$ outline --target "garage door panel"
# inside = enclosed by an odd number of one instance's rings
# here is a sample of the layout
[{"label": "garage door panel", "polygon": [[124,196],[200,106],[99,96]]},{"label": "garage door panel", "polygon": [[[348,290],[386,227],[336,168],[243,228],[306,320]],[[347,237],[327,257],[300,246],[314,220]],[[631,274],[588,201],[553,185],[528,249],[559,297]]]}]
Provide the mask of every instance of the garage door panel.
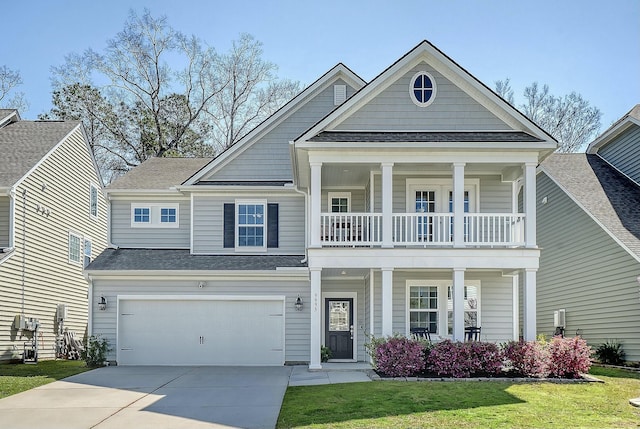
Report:
[{"label": "garage door panel", "polygon": [[284,363],[284,318],[282,301],[246,300],[145,300],[121,300],[119,308],[119,363],[125,365],[280,365]]}]

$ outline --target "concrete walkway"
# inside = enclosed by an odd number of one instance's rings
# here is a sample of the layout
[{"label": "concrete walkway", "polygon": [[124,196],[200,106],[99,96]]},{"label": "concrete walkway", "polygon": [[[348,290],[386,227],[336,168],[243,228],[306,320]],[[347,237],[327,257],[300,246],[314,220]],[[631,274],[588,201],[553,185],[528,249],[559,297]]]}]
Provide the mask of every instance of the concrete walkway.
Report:
[{"label": "concrete walkway", "polygon": [[371,369],[370,365],[361,363],[322,363],[323,369],[316,371],[310,371],[307,366],[294,366],[289,381],[289,386],[301,386],[359,382],[368,382],[372,381],[368,374]]}]

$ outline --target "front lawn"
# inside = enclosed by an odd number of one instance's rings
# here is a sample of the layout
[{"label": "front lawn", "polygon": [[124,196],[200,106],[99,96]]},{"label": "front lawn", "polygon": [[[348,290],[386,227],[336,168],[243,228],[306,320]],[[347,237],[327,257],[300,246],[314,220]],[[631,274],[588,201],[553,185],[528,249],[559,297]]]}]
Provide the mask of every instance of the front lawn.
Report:
[{"label": "front lawn", "polygon": [[67,377],[89,370],[84,361],[59,360],[57,361],[41,361],[36,364],[0,364],[0,399],[27,390]]},{"label": "front lawn", "polygon": [[277,428],[311,427],[316,428],[388,428],[411,427],[496,428],[637,428],[640,421],[640,410],[629,405],[628,400],[640,396],[640,374],[622,370],[599,368],[593,368],[590,373],[606,382],[601,383],[560,384],[543,382],[530,383],[457,381],[453,382],[381,382],[292,387],[287,388]]}]

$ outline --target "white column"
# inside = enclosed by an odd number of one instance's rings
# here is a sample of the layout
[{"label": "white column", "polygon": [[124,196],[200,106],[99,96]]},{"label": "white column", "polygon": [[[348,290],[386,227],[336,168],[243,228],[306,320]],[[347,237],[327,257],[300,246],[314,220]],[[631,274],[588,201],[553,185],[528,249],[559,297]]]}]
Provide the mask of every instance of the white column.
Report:
[{"label": "white column", "polygon": [[309,369],[321,369],[321,321],[322,304],[321,301],[321,268],[310,268],[310,280],[311,286],[310,307],[310,358]]},{"label": "white column", "polygon": [[382,321],[382,336],[384,337],[393,335],[392,317],[393,301],[393,268],[382,268],[382,309],[381,313]]},{"label": "white column", "polygon": [[465,163],[453,163],[453,206],[454,226],[453,230],[454,234],[454,247],[464,247],[464,171]]},{"label": "white column", "polygon": [[369,330],[369,334],[375,336],[374,324],[375,322],[374,311],[375,305],[375,293],[374,274],[374,270],[370,268],[369,273]]},{"label": "white column", "polygon": [[513,340],[518,341],[520,336],[519,329],[520,322],[519,317],[520,308],[519,303],[519,282],[520,276],[516,275],[512,277],[512,296],[513,326]]},{"label": "white column", "polygon": [[453,341],[464,341],[464,293],[465,269],[459,268],[454,268],[453,273],[452,295],[453,305]]},{"label": "white column", "polygon": [[529,248],[536,248],[536,181],[536,169],[537,165],[534,163],[526,163],[524,169],[525,176],[524,193],[525,226],[525,246]]},{"label": "white column", "polygon": [[382,224],[383,235],[382,248],[389,248],[393,247],[393,225],[392,221],[393,207],[392,178],[393,178],[392,171],[393,163],[381,163],[382,175],[382,217],[383,215]]},{"label": "white column", "polygon": [[321,247],[320,237],[321,237],[320,219],[321,209],[321,172],[322,162],[310,162],[311,173],[310,194],[310,215],[309,213],[310,220],[310,247],[314,247],[316,248]]},{"label": "white column", "polygon": [[525,269],[524,278],[524,289],[523,293],[524,297],[523,306],[523,332],[524,340],[529,341],[535,340],[537,335],[536,329],[536,285],[537,269]]}]

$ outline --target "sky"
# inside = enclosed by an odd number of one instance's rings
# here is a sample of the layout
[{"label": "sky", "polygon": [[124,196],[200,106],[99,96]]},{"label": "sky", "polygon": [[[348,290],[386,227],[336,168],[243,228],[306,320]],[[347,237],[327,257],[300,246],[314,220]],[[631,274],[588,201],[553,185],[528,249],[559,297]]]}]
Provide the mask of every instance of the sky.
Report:
[{"label": "sky", "polygon": [[225,52],[240,33],[249,33],[263,43],[263,58],[278,65],[278,75],[308,85],[340,61],[368,82],[423,40],[427,40],[492,89],[496,80],[510,78],[517,106],[523,101],[522,94],[525,87],[536,81],[548,85],[552,94],[562,96],[575,91],[603,112],[601,132],[640,102],[640,0],[424,0],[420,1],[336,0],[311,1],[303,0],[208,0],[113,0],[105,1],[69,0],[10,1],[2,7],[3,42],[0,46],[0,64],[20,72],[24,82],[17,90],[24,92],[31,109],[22,115],[23,119],[34,119],[51,108],[50,67],[63,65],[66,55],[91,48],[99,52],[122,29],[131,8],[141,15],[146,7],[155,16],[165,15],[173,28],[189,35],[195,35],[220,52]]}]

